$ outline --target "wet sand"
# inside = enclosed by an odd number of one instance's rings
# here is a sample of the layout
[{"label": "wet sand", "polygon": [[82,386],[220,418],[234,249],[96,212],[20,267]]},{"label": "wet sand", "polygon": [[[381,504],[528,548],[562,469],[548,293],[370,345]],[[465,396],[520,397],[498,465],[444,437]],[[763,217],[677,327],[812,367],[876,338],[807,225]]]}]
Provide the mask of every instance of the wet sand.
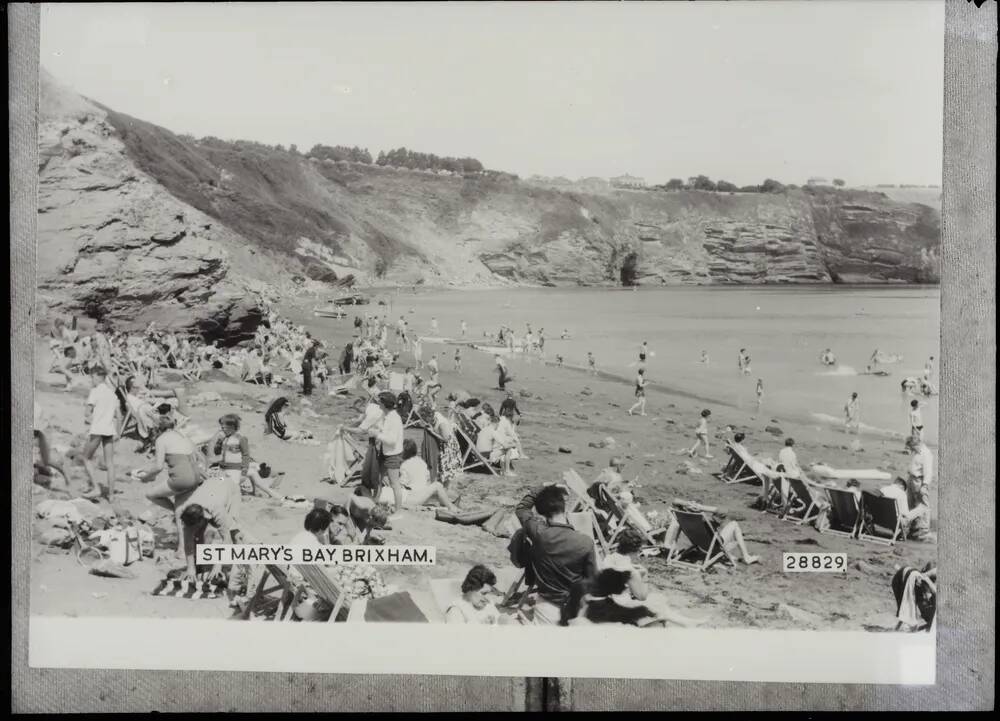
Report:
[{"label": "wet sand", "polygon": [[[789,422],[766,413],[760,417],[733,408],[714,408],[710,426],[713,459],[691,461],[675,452],[690,446],[703,401],[650,388],[645,419],[625,413],[634,400],[631,387],[617,379],[513,356],[507,359],[523,420],[519,428],[528,459],[517,464],[517,478],[467,474],[458,480],[462,510],[513,506],[530,486],[561,479],[563,471],[573,467],[587,481],[594,479],[613,454],[626,458],[625,479],[640,478],[636,495],[643,511],[665,511],[671,499],[682,498],[720,507],[742,527],[750,551],[762,559],[756,566],[716,564],[708,573],[670,567],[660,558],[646,558],[651,584],[681,612],[704,620],[707,627],[853,630],[893,628],[895,607],[889,583],[897,565],[921,565],[936,558],[936,544],[907,541],[892,548],[829,535],[748,508],[760,489],[749,485],[727,486],[713,476],[725,463],[723,444],[727,425],[747,433],[746,447],[760,457],[776,457],[785,436],[794,436],[801,466],[820,461],[839,468],[877,468],[904,475],[908,459],[901,442],[861,436],[863,451],[848,450],[853,437],[828,427]],[[216,372],[198,384],[183,384],[190,395],[213,391],[223,400],[191,408],[192,424],[214,431],[217,417],[229,411],[241,414],[254,458],[286,473],[278,492],[345,502],[352,490],[323,482],[325,445],[337,425],[357,417],[352,398],[330,397],[321,386],[305,405],[296,385],[273,390],[245,384]],[[153,597],[149,594],[164,571],[150,560],[131,566],[140,577],[133,580],[99,578],[89,574],[65,551],[47,549],[34,541],[30,603],[33,614],[69,616],[189,617],[224,618],[230,615],[225,600],[189,600]],[[391,530],[376,532],[390,544],[435,544],[438,564],[433,568],[383,567],[388,583],[427,591],[429,578],[460,577],[476,562],[501,569],[509,566],[507,542],[477,527],[435,522],[433,510],[407,511]],[[463,375],[452,371],[453,346],[424,343],[425,360],[439,348],[443,393],[462,389],[498,407],[501,398],[491,356],[463,348]],[[50,441],[58,447],[85,431],[82,412],[87,390],[62,390],[38,383],[35,396],[52,422]],[[286,508],[265,498],[243,498],[242,518],[247,529],[263,542],[287,542],[300,528],[305,511]],[[338,349],[353,335],[351,321],[312,317],[313,302],[290,301],[281,313]],[[133,451],[137,443],[126,439],[118,445],[119,507],[135,515],[149,508],[142,484],[127,479],[127,472],[148,462]],[[286,415],[292,428],[308,428],[322,443],[316,447],[284,442],[264,434],[263,413],[269,402],[283,394],[293,402]],[[845,552],[850,570],[837,574],[783,573],[780,554],[786,551]],[[614,450],[588,446],[609,436],[615,440]],[[77,490],[83,485],[83,468],[74,468],[71,475]],[[35,487],[34,502],[60,495]],[[160,546],[174,548],[176,539],[162,535]],[[413,359],[407,348],[399,359],[404,366]],[[780,426],[782,435],[765,432],[765,426]],[[280,370],[279,375],[294,381],[294,375]]]}]

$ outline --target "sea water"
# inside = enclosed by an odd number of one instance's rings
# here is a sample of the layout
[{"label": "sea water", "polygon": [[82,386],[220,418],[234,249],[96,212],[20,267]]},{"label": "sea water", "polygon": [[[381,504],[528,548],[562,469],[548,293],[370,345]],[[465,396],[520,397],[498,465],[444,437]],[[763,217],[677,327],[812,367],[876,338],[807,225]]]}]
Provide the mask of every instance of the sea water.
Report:
[{"label": "sea water", "polygon": [[[697,287],[642,288],[635,290],[594,288],[400,292],[385,295],[388,307],[366,306],[368,312],[386,313],[394,323],[402,314],[417,333],[459,339],[462,319],[468,324],[466,339],[496,345],[497,329],[504,323],[522,338],[528,322],[536,333],[544,328],[546,359],[561,355],[567,365],[585,366],[588,351],[593,353],[599,370],[633,381],[636,376],[640,343],[646,341],[651,352],[645,363],[649,384],[701,398],[709,408],[714,404],[757,410],[756,381],[762,380],[764,391],[759,415],[842,427],[845,405],[853,391],[859,393],[863,431],[880,436],[906,435],[910,397],[901,392],[900,383],[905,376],[921,377],[927,358],[934,356],[933,384],[938,386],[940,292],[937,287],[907,286],[850,287],[839,286]],[[935,445],[938,431],[938,398],[921,398],[925,439]],[[876,348],[884,355],[900,355],[903,360],[883,367],[889,376],[863,374]],[[740,374],[737,359],[741,347],[751,356],[751,375]],[[824,366],[818,358],[829,347],[838,361],[835,366]],[[623,402],[631,403],[632,391],[623,386]],[[655,412],[655,396],[649,395],[649,412]],[[438,319],[437,333],[431,329],[431,317]],[[510,361],[516,377],[518,355]],[[703,351],[707,352],[709,363],[701,362]],[[426,345],[425,360],[434,346]],[[568,330],[571,339],[559,339]]]}]

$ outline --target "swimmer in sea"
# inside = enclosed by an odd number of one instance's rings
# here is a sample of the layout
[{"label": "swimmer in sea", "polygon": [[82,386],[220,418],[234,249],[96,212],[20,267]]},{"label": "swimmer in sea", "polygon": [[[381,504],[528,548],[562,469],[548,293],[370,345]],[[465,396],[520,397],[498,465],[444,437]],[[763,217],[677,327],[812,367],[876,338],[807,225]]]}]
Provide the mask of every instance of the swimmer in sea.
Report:
[{"label": "swimmer in sea", "polygon": [[465,320],[461,320],[460,325],[460,336],[465,339],[467,332],[467,324]]},{"label": "swimmer in sea", "polygon": [[756,412],[759,413],[761,408],[762,403],[762,399],[764,392],[764,388],[763,384],[762,379],[758,379],[756,386]]},{"label": "swimmer in sea", "polygon": [[556,355],[556,357],[557,365],[562,366],[564,362],[563,356],[559,355]]},{"label": "swimmer in sea", "polygon": [[934,364],[934,358],[932,355],[925,364],[924,369],[923,378],[928,381],[930,380],[933,372]]},{"label": "swimmer in sea", "polygon": [[743,375],[750,375],[751,371],[750,365],[751,361],[750,357],[745,348],[741,348],[739,352],[738,361],[738,365],[740,370]]},{"label": "swimmer in sea", "polygon": [[832,353],[832,349],[828,348],[823,351],[820,357],[821,362],[825,365],[830,366],[835,365],[836,359]]},{"label": "swimmer in sea", "polygon": [[639,362],[643,365],[646,361],[648,353],[648,344],[644,340],[640,347],[639,352]]},{"label": "swimmer in sea", "polygon": [[849,401],[845,406],[845,432],[849,432],[853,429],[855,433],[860,433],[860,403],[857,392],[853,392]]},{"label": "swimmer in sea", "polygon": [[709,356],[707,350],[703,350],[701,353],[701,357],[700,362],[703,364],[707,365],[710,363]]},{"label": "swimmer in sea", "polygon": [[591,351],[587,353],[588,366],[591,371],[597,376],[596,361]]},{"label": "swimmer in sea", "polygon": [[438,331],[438,322],[436,317],[432,317],[430,324],[431,333],[437,335]]},{"label": "swimmer in sea", "polygon": [[461,352],[460,348],[456,348],[454,358],[454,369],[457,374],[462,374],[462,365]]},{"label": "swimmer in sea", "polygon": [[628,413],[631,417],[636,409],[639,409],[641,416],[646,416],[645,408],[646,402],[645,388],[646,382],[644,369],[640,368],[637,373],[635,389],[635,396],[637,399],[636,403],[628,409]]},{"label": "swimmer in sea", "polygon": [[564,329],[564,330],[560,336],[560,340],[565,340],[570,338],[570,334],[568,330],[569,329]]}]

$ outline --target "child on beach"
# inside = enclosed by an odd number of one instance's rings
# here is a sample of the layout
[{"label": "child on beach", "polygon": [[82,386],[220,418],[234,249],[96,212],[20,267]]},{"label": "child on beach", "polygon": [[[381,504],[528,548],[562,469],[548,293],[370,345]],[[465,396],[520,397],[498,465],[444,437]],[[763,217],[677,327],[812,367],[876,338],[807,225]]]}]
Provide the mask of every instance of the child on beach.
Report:
[{"label": "child on beach", "polygon": [[[93,387],[88,396],[85,407],[85,418],[89,427],[89,435],[80,456],[85,469],[89,484],[83,495],[89,497],[101,490],[109,502],[113,501],[115,473],[115,441],[118,434],[118,418],[120,413],[118,397],[108,381],[107,372],[102,366],[94,366],[90,373]],[[92,459],[98,447],[102,447],[107,473],[107,486],[99,489],[95,481]]]},{"label": "child on beach", "polygon": [[845,432],[849,432],[853,429],[856,433],[860,431],[860,403],[857,392],[853,392],[850,399],[845,406]]},{"label": "child on beach", "polygon": [[741,348],[739,352],[738,361],[738,365],[740,370],[743,375],[751,375],[751,369],[750,365],[751,361],[750,357],[745,348]]},{"label": "child on beach", "polygon": [[592,353],[593,352],[588,352],[587,355],[588,367],[592,373],[597,376],[596,361]]},{"label": "child on beach", "polygon": [[209,450],[209,456],[208,461],[210,466],[217,466],[233,488],[239,498],[242,484],[246,483],[251,458],[249,444],[246,437],[239,433],[241,420],[238,415],[230,413],[222,416],[218,420],[220,429],[208,444]]},{"label": "child on beach", "polygon": [[461,352],[460,348],[456,348],[454,358],[454,369],[457,374],[462,374],[462,365]]},{"label": "child on beach", "polygon": [[923,427],[922,415],[920,409],[920,400],[914,399],[910,401],[909,421],[910,425],[910,436],[918,441],[922,441],[922,433]]},{"label": "child on beach", "polygon": [[460,326],[460,336],[464,339],[467,333],[467,325],[465,321],[461,319]]},{"label": "child on beach", "polygon": [[715,457],[709,454],[708,425],[708,419],[711,414],[710,410],[706,409],[701,412],[700,420],[695,432],[696,440],[694,444],[687,452],[690,457],[694,458],[700,445],[704,447],[704,459],[710,459]]},{"label": "child on beach", "polygon": [[639,352],[639,363],[643,365],[646,361],[648,353],[648,344],[644,340],[640,347]]},{"label": "child on beach", "polygon": [[635,391],[636,402],[629,408],[628,413],[631,416],[637,408],[640,412],[640,416],[646,416],[645,408],[646,402],[645,388],[646,382],[644,369],[640,368],[637,373]]},{"label": "child on beach", "polygon": [[756,413],[760,412],[764,390],[762,379],[758,379],[756,386]]}]

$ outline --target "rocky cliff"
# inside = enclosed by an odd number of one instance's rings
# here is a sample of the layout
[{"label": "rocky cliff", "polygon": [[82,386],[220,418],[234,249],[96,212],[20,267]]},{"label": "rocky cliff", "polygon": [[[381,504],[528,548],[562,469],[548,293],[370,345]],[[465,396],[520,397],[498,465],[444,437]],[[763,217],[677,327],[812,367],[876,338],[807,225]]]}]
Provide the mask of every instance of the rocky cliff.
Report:
[{"label": "rocky cliff", "polygon": [[274,277],[300,275],[326,280],[352,274],[363,282],[425,282],[432,285],[539,284],[599,284],[619,282],[625,266],[640,284],[717,283],[937,282],[940,229],[938,212],[926,206],[893,202],[880,193],[809,188],[780,194],[557,189],[509,178],[452,175],[310,159],[293,152],[252,143],[187,138],[72,95],[43,81],[40,178],[39,282],[41,291],[63,306],[136,319],[177,315],[197,327],[255,322],[231,293],[233,253],[256,253],[249,266]]}]

